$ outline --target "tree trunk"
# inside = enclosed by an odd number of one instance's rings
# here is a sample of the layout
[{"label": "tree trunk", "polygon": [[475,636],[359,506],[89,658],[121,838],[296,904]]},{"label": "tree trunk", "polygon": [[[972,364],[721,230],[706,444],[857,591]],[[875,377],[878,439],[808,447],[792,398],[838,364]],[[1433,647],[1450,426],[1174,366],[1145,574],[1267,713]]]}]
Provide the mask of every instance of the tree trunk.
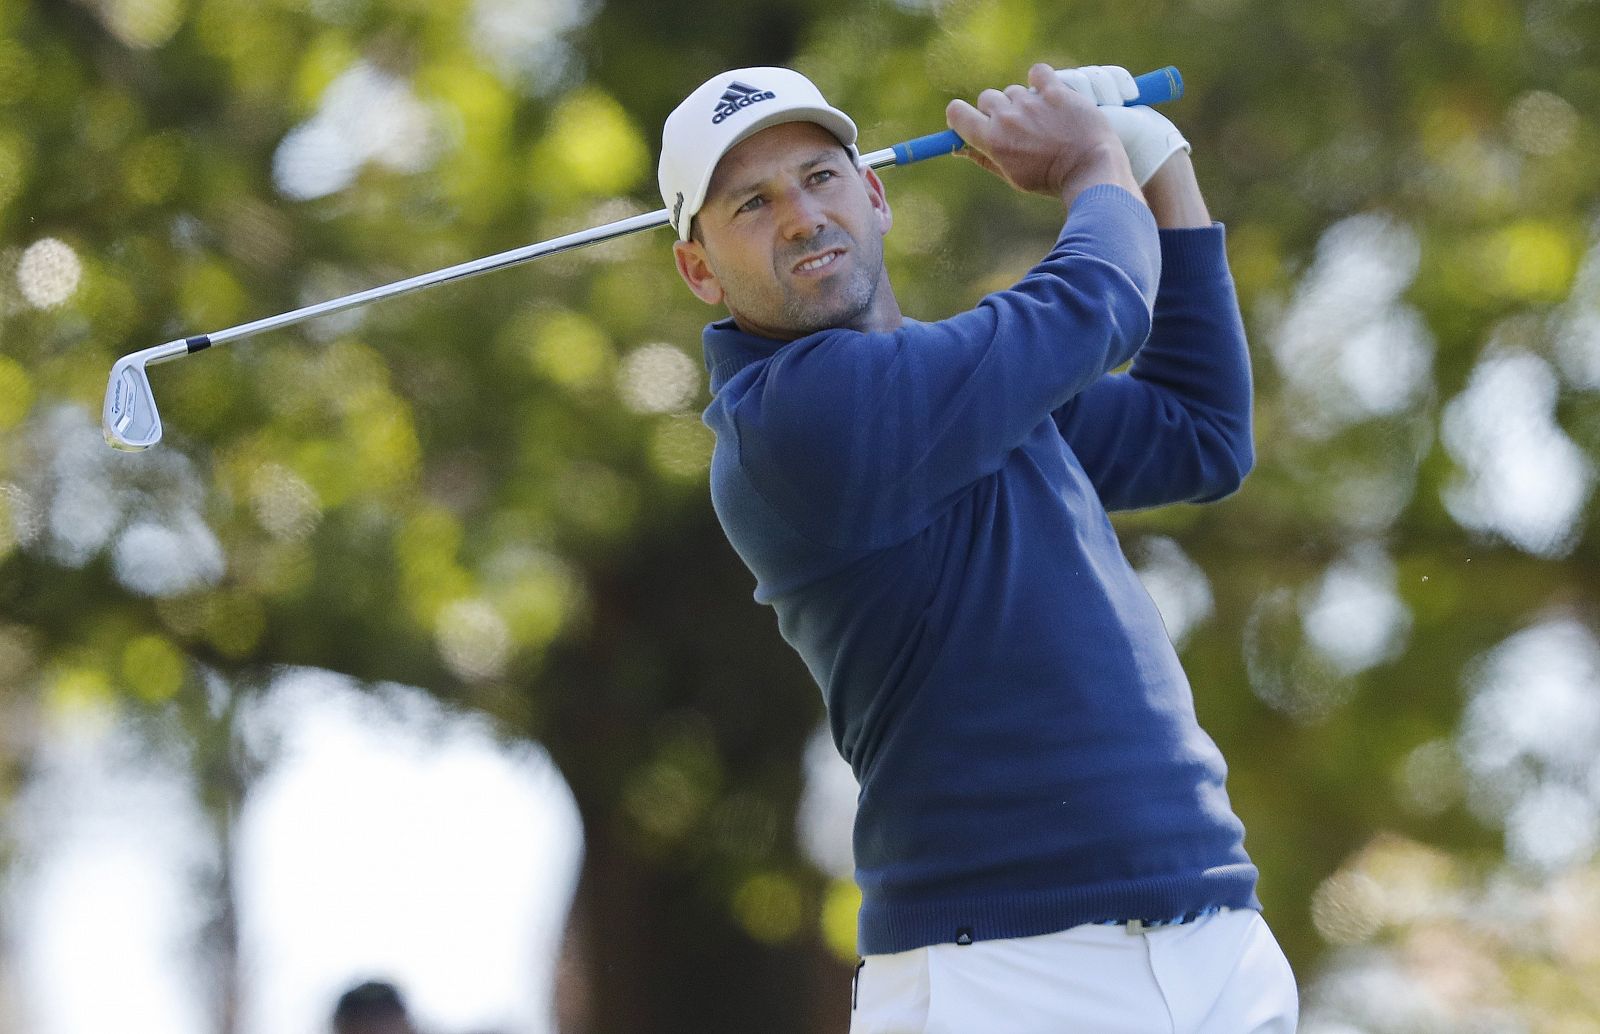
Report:
[{"label": "tree trunk", "polygon": [[560,1034],[697,1034],[756,1031],[766,1034],[841,1034],[848,1029],[851,967],[830,954],[810,935],[801,935],[792,946],[772,947],[753,940],[721,909],[707,903],[693,876],[644,866],[612,839],[601,835],[587,838],[585,862],[558,967],[557,1016]]},{"label": "tree trunk", "polygon": [[[570,921],[557,995],[562,1034],[681,1034],[758,1030],[766,1034],[842,1032],[847,1024],[850,968],[820,946],[815,902],[822,880],[799,859],[792,831],[803,748],[821,713],[819,694],[798,658],[780,638],[771,612],[750,600],[751,581],[708,514],[696,513],[678,527],[659,526],[654,536],[591,577],[593,615],[586,640],[551,658],[546,673],[549,709],[531,733],[546,745],[578,801],[585,837],[584,862]],[[655,841],[640,830],[633,781],[667,755],[683,727],[714,770],[700,817],[678,837]],[[742,880],[757,872],[786,874],[802,889],[804,915],[787,943],[772,946],[756,939],[739,924],[732,904]],[[766,815],[764,833],[728,832],[715,818],[745,809]],[[685,557],[700,558],[696,571],[686,571]]]}]

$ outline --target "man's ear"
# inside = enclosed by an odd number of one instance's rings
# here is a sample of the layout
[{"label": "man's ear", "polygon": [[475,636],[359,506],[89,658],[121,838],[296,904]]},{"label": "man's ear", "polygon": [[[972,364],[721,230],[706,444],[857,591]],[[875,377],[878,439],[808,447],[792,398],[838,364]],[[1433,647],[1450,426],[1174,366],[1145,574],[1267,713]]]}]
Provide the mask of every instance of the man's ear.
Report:
[{"label": "man's ear", "polygon": [[678,272],[691,291],[703,302],[713,305],[723,302],[724,294],[720,282],[712,269],[702,244],[692,239],[688,241],[679,241],[674,244],[674,256]]},{"label": "man's ear", "polygon": [[872,205],[878,216],[881,235],[886,235],[892,225],[892,213],[886,195],[885,189],[881,180],[873,169],[863,166],[860,171]]}]

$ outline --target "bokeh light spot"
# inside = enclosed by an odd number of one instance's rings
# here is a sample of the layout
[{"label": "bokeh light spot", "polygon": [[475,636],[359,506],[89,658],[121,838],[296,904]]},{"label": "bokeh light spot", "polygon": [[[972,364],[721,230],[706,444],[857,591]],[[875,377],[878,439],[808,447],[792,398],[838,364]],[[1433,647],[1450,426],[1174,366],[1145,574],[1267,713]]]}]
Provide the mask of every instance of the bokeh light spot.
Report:
[{"label": "bokeh light spot", "polygon": [[1348,945],[1367,940],[1379,931],[1384,924],[1382,893],[1377,883],[1364,873],[1356,871],[1341,871],[1326,879],[1313,894],[1311,905],[1311,917],[1317,931],[1329,944]]},{"label": "bokeh light spot", "polygon": [[218,582],[226,569],[226,561],[220,544],[214,535],[197,516],[191,514],[172,524],[143,519],[130,525],[118,537],[112,554],[113,568],[118,581],[131,591],[141,595],[161,598],[180,595]]},{"label": "bokeh light spot", "polygon": [[1573,240],[1565,229],[1540,220],[1526,219],[1515,222],[1488,236],[1481,244],[1481,264],[1486,275],[1487,286],[1512,299],[1534,302],[1556,302],[1566,295],[1576,268],[1577,256]]},{"label": "bokeh light spot", "polygon": [[112,34],[126,46],[136,49],[151,49],[161,46],[171,39],[181,25],[186,13],[185,4],[177,0],[100,0],[97,6],[101,20]]},{"label": "bokeh light spot", "polygon": [[1394,564],[1379,547],[1369,545],[1354,547],[1345,559],[1329,566],[1313,593],[1301,599],[1302,622],[1307,639],[1342,673],[1351,676],[1397,656],[1403,650],[1411,624],[1410,614],[1396,591]]},{"label": "bokeh light spot", "polygon": [[650,165],[650,149],[617,100],[594,88],[583,88],[566,97],[554,110],[546,136],[535,145],[530,166],[533,176],[533,187],[540,196],[572,198],[587,195],[606,195],[627,192],[642,180]]},{"label": "bokeh light spot", "polygon": [[792,938],[800,928],[802,916],[802,894],[792,879],[777,873],[760,873],[747,878],[734,893],[733,911],[741,926],[754,938],[768,944],[780,944]]},{"label": "bokeh light spot", "polygon": [[1580,117],[1572,105],[1558,95],[1545,91],[1534,90],[1522,95],[1509,107],[1506,119],[1507,127],[1514,143],[1527,153],[1544,156],[1557,154],[1570,147],[1580,123]]},{"label": "bokeh light spot", "polygon": [[683,481],[699,480],[709,468],[715,442],[714,434],[695,416],[678,416],[662,422],[651,431],[650,456],[655,468],[669,477]]},{"label": "bokeh light spot", "polygon": [[654,343],[642,346],[629,353],[618,372],[618,389],[623,401],[631,410],[641,413],[665,413],[679,411],[688,405],[700,390],[702,379],[698,364],[679,349],[667,344]]},{"label": "bokeh light spot", "polygon": [[142,699],[151,703],[160,703],[174,696],[182,685],[185,671],[184,657],[167,640],[158,636],[147,635],[134,638],[124,649],[122,657],[122,673],[130,688]]},{"label": "bokeh light spot", "polygon": [[1261,594],[1246,617],[1241,644],[1250,685],[1257,698],[1297,722],[1308,725],[1326,721],[1350,700],[1355,688],[1354,680],[1344,675],[1322,651],[1307,644],[1296,592],[1282,586]]},{"label": "bokeh light spot", "polygon": [[552,566],[532,569],[495,595],[496,609],[505,616],[507,626],[515,640],[520,644],[541,648],[553,640],[562,627],[573,592],[568,579],[560,569]]},{"label": "bokeh light spot", "polygon": [[541,0],[533,4],[525,0],[473,0],[471,19],[471,41],[502,76],[515,82],[524,82],[535,88],[544,88],[556,82],[568,68],[571,60],[570,47],[560,38],[563,34],[588,22],[600,4],[594,0]]},{"label": "bokeh light spot", "polygon": [[358,415],[354,415],[352,425],[347,432],[353,447],[352,456],[355,466],[370,487],[379,488],[409,483],[415,479],[421,463],[421,448],[408,406],[385,392],[377,403]]},{"label": "bokeh light spot", "polygon": [[442,659],[452,672],[468,681],[479,681],[499,676],[503,673],[511,652],[511,637],[505,621],[491,604],[481,599],[466,599],[453,602],[442,609],[436,622],[435,639]]},{"label": "bokeh light spot", "polygon": [[943,36],[930,51],[930,65],[941,70],[961,69],[964,78],[997,82],[1013,82],[1027,65],[1029,50],[1035,37],[1037,19],[1036,6],[1023,0],[993,0],[985,3],[952,3],[940,10],[939,19],[944,30]]},{"label": "bokeh light spot", "polygon": [[1173,539],[1155,535],[1140,544],[1137,572],[1142,583],[1158,608],[1169,637],[1175,646],[1181,648],[1194,628],[1213,613],[1214,603],[1210,583],[1204,572]]},{"label": "bokeh light spot", "polygon": [[1413,813],[1427,817],[1439,815],[1461,798],[1463,776],[1460,761],[1453,746],[1447,740],[1431,740],[1416,747],[1404,759],[1397,774],[1399,800]]},{"label": "bokeh light spot", "polygon": [[630,779],[624,794],[625,809],[638,828],[657,839],[670,841],[683,837],[707,806],[707,792],[686,767],[666,761],[657,761],[638,772]]},{"label": "bokeh light spot", "polygon": [[428,507],[411,516],[395,536],[394,551],[400,571],[402,594],[406,608],[418,622],[437,631],[435,620],[441,609],[450,602],[470,595],[471,577],[456,563],[456,553],[462,538],[462,526],[450,512],[438,507]]},{"label": "bokeh light spot", "polygon": [[529,317],[532,329],[529,351],[532,364],[539,373],[566,388],[578,388],[592,386],[604,378],[611,364],[612,351],[609,339],[599,325],[585,315],[567,310],[535,313]]},{"label": "bokeh light spot", "polygon": [[100,726],[106,719],[115,699],[111,683],[106,673],[97,667],[72,666],[59,669],[48,682],[44,702],[46,711],[64,724],[84,723],[90,727]]},{"label": "bokeh light spot", "polygon": [[843,878],[830,881],[824,900],[820,920],[824,942],[830,951],[842,961],[853,962],[857,956],[857,929],[861,895],[860,889],[853,879]]},{"label": "bokeh light spot", "polygon": [[291,200],[311,200],[333,194],[349,186],[364,164],[371,163],[403,173],[419,172],[434,161],[440,141],[433,112],[416,97],[409,83],[362,60],[338,76],[324,92],[316,114],[287,133],[273,155],[273,177],[278,190]]},{"label": "bokeh light spot", "polygon": [[1452,517],[1464,527],[1493,531],[1528,553],[1548,557],[1560,556],[1572,548],[1595,480],[1594,463],[1566,434],[1554,417],[1559,387],[1557,375],[1542,358],[1525,352],[1493,350],[1474,370],[1464,391],[1445,406],[1441,423],[1442,439],[1461,470],[1444,488],[1444,502]]},{"label": "bokeh light spot", "polygon": [[623,791],[624,806],[635,827],[647,836],[646,846],[657,847],[671,845],[695,830],[719,792],[723,774],[710,729],[698,713],[664,718],[656,728],[662,743],[650,761],[632,770]]},{"label": "bokeh light spot", "polygon": [[277,464],[266,464],[257,469],[250,482],[252,511],[261,527],[274,537],[287,541],[296,541],[309,536],[316,526],[320,517],[320,502],[311,486],[289,469]]},{"label": "bokeh light spot", "polygon": [[45,309],[58,307],[67,301],[77,289],[82,277],[82,265],[75,251],[63,241],[55,238],[44,238],[30,245],[22,254],[16,273],[17,281],[24,297],[34,308]]},{"label": "bokeh light spot", "polygon": [[1461,757],[1470,776],[1471,804],[1479,816],[1505,825],[1508,856],[1536,870],[1555,871],[1589,857],[1600,843],[1600,709],[1600,642],[1579,620],[1556,617],[1520,631],[1487,653],[1470,679],[1472,693],[1458,736]]},{"label": "bokeh light spot", "polygon": [[1351,424],[1405,410],[1431,384],[1434,344],[1422,315],[1402,299],[1419,271],[1421,241],[1413,227],[1379,214],[1365,214],[1344,219],[1328,229],[1318,242],[1315,260],[1297,287],[1271,342],[1273,357],[1292,392],[1285,413],[1295,432],[1323,439]]}]

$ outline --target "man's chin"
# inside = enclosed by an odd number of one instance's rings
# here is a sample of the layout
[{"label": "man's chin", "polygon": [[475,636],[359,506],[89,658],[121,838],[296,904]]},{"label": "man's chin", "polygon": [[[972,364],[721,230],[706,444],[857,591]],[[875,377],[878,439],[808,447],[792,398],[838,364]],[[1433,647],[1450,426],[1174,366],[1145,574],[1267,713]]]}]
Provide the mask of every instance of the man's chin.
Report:
[{"label": "man's chin", "polygon": [[832,297],[807,303],[792,299],[784,314],[786,322],[803,334],[838,328],[856,328],[870,309],[873,300],[870,292],[865,292],[865,297],[842,297],[836,294]]},{"label": "man's chin", "polygon": [[791,324],[797,337],[832,329],[857,329],[865,310],[863,306],[841,309],[827,313],[814,313],[796,314]]}]

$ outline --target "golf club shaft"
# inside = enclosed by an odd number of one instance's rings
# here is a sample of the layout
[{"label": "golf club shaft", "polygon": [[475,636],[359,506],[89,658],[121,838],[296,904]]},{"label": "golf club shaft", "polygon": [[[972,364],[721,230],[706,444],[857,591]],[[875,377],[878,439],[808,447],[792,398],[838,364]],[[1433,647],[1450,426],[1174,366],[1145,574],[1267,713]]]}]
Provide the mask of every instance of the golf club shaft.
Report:
[{"label": "golf club shaft", "polygon": [[546,256],[576,249],[669,224],[668,211],[662,209],[476,259],[399,281],[207,334],[184,339],[185,348],[170,355],[152,355],[148,361],[154,363],[268,331],[445,283],[495,271]]},{"label": "golf club shaft", "polygon": [[[147,349],[144,360],[149,364],[159,363],[221,344],[449,282],[515,266],[525,262],[671,224],[668,211],[661,209],[499,253],[207,334],[185,338]],[[862,165],[876,170],[893,165],[902,165],[953,152],[963,145],[954,131],[946,130],[861,156]],[[1175,99],[1182,95],[1182,81],[1176,69],[1170,66],[1134,78],[1140,94],[1127,104],[1153,104]]]}]

